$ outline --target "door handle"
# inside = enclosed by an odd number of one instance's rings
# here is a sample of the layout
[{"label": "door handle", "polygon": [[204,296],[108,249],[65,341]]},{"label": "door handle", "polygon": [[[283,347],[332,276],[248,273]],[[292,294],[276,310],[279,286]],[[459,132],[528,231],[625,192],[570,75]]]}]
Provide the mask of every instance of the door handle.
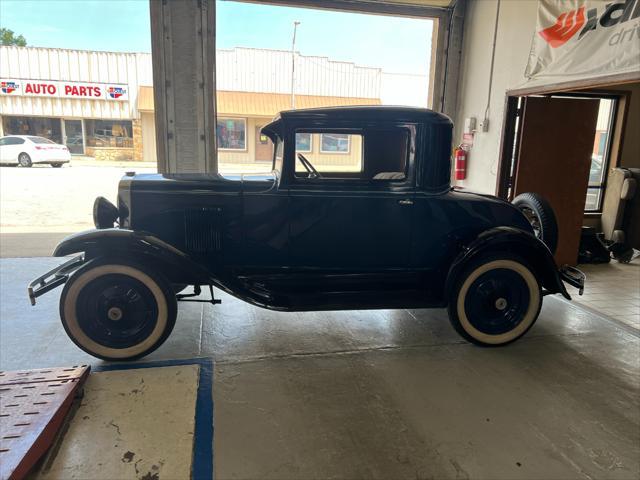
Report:
[{"label": "door handle", "polygon": [[409,199],[398,200],[398,204],[403,205],[412,205],[414,204],[413,200]]}]

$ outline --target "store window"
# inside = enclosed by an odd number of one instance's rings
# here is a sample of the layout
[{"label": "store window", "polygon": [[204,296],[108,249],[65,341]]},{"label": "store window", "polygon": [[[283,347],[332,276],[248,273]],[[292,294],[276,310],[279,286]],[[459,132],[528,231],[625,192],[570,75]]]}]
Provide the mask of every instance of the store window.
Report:
[{"label": "store window", "polygon": [[218,148],[222,150],[246,150],[246,119],[218,118],[217,123],[217,138]]},{"label": "store window", "polygon": [[133,148],[132,125],[132,121],[104,120],[85,120],[86,146],[92,147]]},{"label": "store window", "polygon": [[[335,173],[337,178],[343,173],[350,173],[363,172],[363,147],[364,136],[359,134],[331,132],[310,132],[296,131],[295,167],[296,177],[305,178],[309,173],[315,171],[323,173]],[[320,148],[313,148],[314,142],[319,142]]]},{"label": "store window", "polygon": [[34,117],[3,116],[2,120],[3,124],[3,130],[5,135],[32,135],[46,138],[56,143],[62,143],[61,122],[60,118]]},{"label": "store window", "polygon": [[320,137],[320,153],[349,154],[350,150],[350,141],[351,135],[336,133],[329,134],[322,134]]},{"label": "store window", "polygon": [[313,145],[312,144],[312,133],[302,133],[298,132],[296,135],[296,151],[303,153],[311,153]]}]

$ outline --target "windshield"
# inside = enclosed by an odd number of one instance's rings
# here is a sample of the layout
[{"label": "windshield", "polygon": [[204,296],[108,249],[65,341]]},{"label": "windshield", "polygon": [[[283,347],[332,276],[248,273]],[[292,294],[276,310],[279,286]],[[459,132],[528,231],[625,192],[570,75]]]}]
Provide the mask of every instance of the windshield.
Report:
[{"label": "windshield", "polygon": [[54,144],[56,143],[52,141],[43,137],[29,136],[28,139],[34,143],[39,144]]},{"label": "windshield", "polygon": [[282,172],[284,143],[278,136],[276,146],[274,150],[273,170],[277,171],[280,175]]}]

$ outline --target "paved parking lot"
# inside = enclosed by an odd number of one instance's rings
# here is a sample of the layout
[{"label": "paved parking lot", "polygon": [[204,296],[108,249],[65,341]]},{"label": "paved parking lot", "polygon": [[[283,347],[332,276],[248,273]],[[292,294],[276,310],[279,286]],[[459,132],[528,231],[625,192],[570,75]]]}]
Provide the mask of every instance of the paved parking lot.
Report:
[{"label": "paved parking lot", "polygon": [[[57,242],[66,235],[92,227],[92,205],[96,196],[101,195],[112,201],[116,200],[118,179],[132,167],[122,166],[86,166],[73,164],[59,169],[55,169],[45,165],[30,168],[0,167],[0,256],[9,257],[48,256]],[[135,171],[154,171],[153,168],[136,166]]]}]

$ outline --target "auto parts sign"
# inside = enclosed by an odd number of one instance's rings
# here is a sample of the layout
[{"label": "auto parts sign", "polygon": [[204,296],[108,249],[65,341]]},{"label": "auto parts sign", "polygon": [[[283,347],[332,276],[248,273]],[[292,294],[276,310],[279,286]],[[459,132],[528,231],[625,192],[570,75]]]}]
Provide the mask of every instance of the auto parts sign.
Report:
[{"label": "auto parts sign", "polygon": [[553,82],[576,79],[584,79],[626,73],[640,73],[640,0],[616,0],[612,1],[592,0],[539,0],[537,25],[525,74],[528,79],[546,79]]},{"label": "auto parts sign", "polygon": [[128,85],[118,84],[108,84],[81,82],[72,82],[24,79],[0,79],[0,95],[26,96],[52,98],[65,98],[87,100],[112,100],[125,101],[129,100]]}]

